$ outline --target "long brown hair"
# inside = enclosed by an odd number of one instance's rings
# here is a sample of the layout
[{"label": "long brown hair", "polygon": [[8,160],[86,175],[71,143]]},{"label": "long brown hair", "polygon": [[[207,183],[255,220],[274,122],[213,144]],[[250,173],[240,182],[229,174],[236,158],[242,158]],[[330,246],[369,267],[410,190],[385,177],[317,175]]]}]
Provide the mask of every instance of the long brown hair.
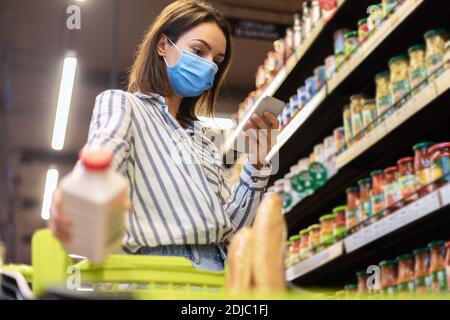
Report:
[{"label": "long brown hair", "polygon": [[157,54],[157,45],[161,35],[165,35],[170,39],[176,42],[181,35],[190,29],[204,22],[215,22],[225,35],[227,43],[224,60],[220,64],[212,88],[208,90],[198,97],[187,98],[183,98],[179,111],[179,116],[193,120],[197,120],[197,114],[201,112],[208,116],[213,116],[214,112],[213,108],[221,87],[230,65],[231,59],[231,39],[230,30],[228,25],[221,14],[206,1],[194,0],[178,0],[167,6],[153,22],[150,26],[137,51],[134,63],[130,71],[128,85],[128,91],[132,92],[155,93],[165,96],[170,96],[174,94],[167,76],[166,65],[162,57]]}]

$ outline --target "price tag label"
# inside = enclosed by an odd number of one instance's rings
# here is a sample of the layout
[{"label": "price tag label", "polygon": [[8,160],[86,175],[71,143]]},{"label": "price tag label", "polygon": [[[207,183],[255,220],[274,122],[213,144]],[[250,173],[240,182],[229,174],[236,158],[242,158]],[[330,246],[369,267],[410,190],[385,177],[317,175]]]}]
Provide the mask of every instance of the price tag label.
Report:
[{"label": "price tag label", "polygon": [[374,235],[373,225],[371,225],[361,230],[362,236],[362,241],[364,244],[364,245],[369,243],[373,241]]},{"label": "price tag label", "polygon": [[436,211],[440,207],[439,202],[438,192],[436,191],[416,201],[416,217],[417,219],[427,215],[432,212]]},{"label": "price tag label", "polygon": [[450,203],[450,184],[447,184],[447,185],[443,187],[440,189],[440,193],[442,201],[442,205],[445,206],[449,205]]},{"label": "price tag label", "polygon": [[347,252],[351,252],[356,250],[357,249],[361,246],[358,242],[359,233],[357,233],[353,235],[344,239],[344,243],[345,249]]}]

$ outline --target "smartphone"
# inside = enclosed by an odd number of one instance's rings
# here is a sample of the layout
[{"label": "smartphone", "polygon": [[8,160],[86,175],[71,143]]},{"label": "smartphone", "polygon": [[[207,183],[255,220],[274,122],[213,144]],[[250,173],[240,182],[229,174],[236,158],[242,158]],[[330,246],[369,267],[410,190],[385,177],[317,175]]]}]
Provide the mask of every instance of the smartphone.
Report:
[{"label": "smartphone", "polygon": [[261,99],[261,100],[254,112],[255,113],[263,119],[264,119],[263,113],[267,111],[277,116],[281,113],[285,106],[285,102],[270,96],[266,96]]}]

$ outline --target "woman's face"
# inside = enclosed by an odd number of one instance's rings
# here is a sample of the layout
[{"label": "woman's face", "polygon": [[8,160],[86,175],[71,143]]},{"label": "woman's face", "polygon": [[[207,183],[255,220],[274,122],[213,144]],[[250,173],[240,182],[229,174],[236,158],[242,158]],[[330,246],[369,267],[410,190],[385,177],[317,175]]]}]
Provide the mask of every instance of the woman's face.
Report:
[{"label": "woman's face", "polygon": [[[224,60],[227,43],[224,34],[217,24],[213,22],[206,22],[200,24],[181,35],[177,42],[175,44],[178,49],[187,51],[197,55],[218,65]],[[167,63],[171,66],[175,65],[179,57],[179,51],[167,41],[166,37],[163,36],[158,46],[158,52],[160,56],[165,56]]]}]

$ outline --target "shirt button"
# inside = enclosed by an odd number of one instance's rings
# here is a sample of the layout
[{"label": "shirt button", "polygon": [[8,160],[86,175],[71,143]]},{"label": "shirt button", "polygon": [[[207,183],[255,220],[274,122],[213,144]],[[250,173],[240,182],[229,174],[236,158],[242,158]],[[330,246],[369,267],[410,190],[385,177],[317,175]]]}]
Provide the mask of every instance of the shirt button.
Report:
[{"label": "shirt button", "polygon": [[252,181],[256,183],[257,181],[257,179],[256,178],[252,178]]}]

